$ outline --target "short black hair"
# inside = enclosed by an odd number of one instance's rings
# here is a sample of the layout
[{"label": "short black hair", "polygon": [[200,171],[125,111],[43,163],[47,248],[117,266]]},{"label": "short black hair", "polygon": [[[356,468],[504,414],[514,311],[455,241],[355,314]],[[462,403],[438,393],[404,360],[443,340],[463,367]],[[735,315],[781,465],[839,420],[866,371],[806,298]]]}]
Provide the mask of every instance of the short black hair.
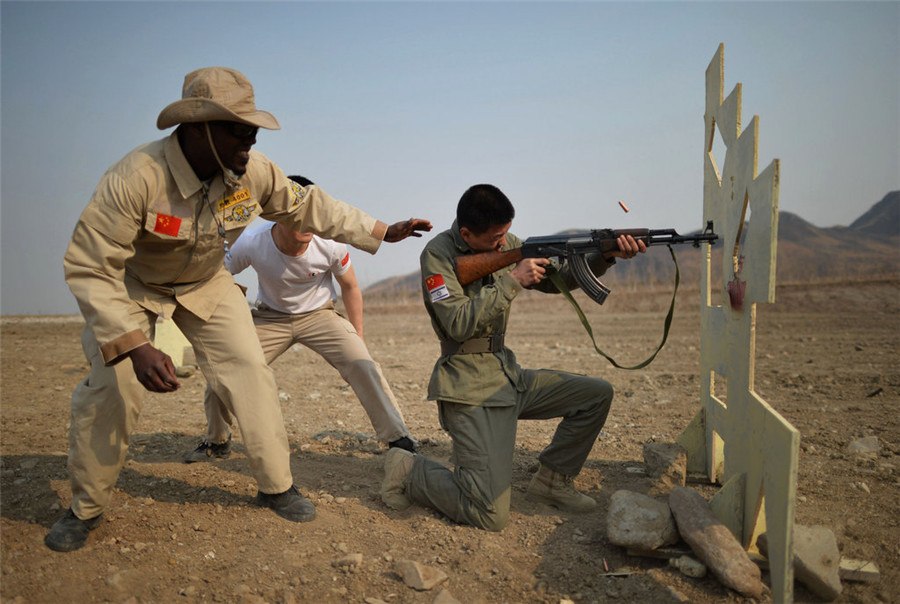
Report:
[{"label": "short black hair", "polygon": [[306,177],[298,175],[289,175],[288,178],[304,187],[307,186],[315,184]]},{"label": "short black hair", "polygon": [[465,227],[477,235],[484,233],[491,227],[508,224],[513,220],[515,213],[513,205],[503,192],[494,185],[486,184],[480,184],[470,187],[460,198],[457,208],[457,223],[460,228]]}]

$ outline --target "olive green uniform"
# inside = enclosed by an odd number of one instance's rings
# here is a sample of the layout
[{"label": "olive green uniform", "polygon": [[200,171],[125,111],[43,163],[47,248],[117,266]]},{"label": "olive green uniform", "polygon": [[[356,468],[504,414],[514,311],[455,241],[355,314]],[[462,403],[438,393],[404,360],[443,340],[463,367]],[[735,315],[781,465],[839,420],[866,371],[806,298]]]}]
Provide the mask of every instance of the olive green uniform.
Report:
[{"label": "olive green uniform", "polygon": [[262,493],[282,493],[293,485],[289,462],[289,450],[273,374],[264,359],[244,295],[224,266],[224,241],[233,242],[257,215],[375,253],[388,227],[354,207],[333,199],[315,186],[303,188],[286,178],[281,169],[255,150],[236,190],[227,189],[219,175],[206,185],[195,176],[174,134],[143,146],[129,153],[105,174],[76,225],[64,261],[66,281],[77,300],[86,322],[81,343],[91,367],[89,376],[75,388],[72,398],[68,469],[73,491],[72,512],[81,519],[94,518],[107,506],[141,409],[144,393],[127,356],[130,351],[152,340],[157,315],[171,318],[192,344],[205,378],[239,421],[252,471]]},{"label": "olive green uniform", "polygon": [[[411,501],[432,507],[456,521],[491,530],[500,530],[508,521],[513,454],[518,420],[563,417],[549,445],[540,453],[539,460],[545,466],[568,477],[578,475],[606,419],[613,396],[612,385],[601,379],[552,370],[532,370],[520,368],[513,353],[499,338],[505,334],[512,301],[523,288],[510,273],[509,266],[463,288],[455,276],[454,257],[474,253],[460,236],[457,223],[430,241],[420,257],[424,302],[444,351],[436,363],[428,387],[428,399],[438,401],[440,424],[452,436],[454,472],[423,456],[418,456],[406,480],[406,493]],[[595,274],[602,274],[609,264],[599,256],[591,260]],[[504,250],[520,246],[522,241],[508,232]],[[547,279],[535,287],[545,292],[557,292]],[[560,271],[566,282],[575,284],[564,266]],[[454,354],[446,354],[458,345],[453,343],[470,342]],[[466,348],[478,350],[486,346],[495,350],[483,352],[466,352]]]}]

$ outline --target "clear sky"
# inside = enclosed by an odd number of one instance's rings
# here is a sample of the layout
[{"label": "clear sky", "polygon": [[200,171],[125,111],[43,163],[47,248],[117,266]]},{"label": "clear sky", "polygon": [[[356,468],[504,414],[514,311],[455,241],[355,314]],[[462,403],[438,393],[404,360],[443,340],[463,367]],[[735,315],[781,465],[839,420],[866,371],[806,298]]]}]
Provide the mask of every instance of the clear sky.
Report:
[{"label": "clear sky", "polygon": [[[572,228],[674,227],[685,232],[701,227],[704,90],[704,72],[721,41],[725,46],[725,93],[743,83],[743,124],[760,115],[760,172],[775,158],[781,159],[780,207],[821,226],[847,225],[900,184],[900,7],[898,2],[87,2],[4,2],[0,3],[0,136],[0,247],[0,313],[5,314],[76,313],[77,308],[64,283],[61,261],[74,224],[104,171],[130,149],[168,134],[154,128],[159,110],[180,97],[184,75],[199,66],[222,65],[240,69],[254,84],[258,106],[277,115],[283,130],[260,133],[256,147],[288,172],[306,175],[331,194],[389,223],[415,216],[431,219],[438,231],[450,226],[458,198],[469,185],[487,181],[502,188],[518,208],[512,231],[525,238]],[[424,239],[384,245],[374,257],[358,250],[352,255],[362,286],[415,270]],[[632,211],[625,215],[616,203],[621,199]]]}]

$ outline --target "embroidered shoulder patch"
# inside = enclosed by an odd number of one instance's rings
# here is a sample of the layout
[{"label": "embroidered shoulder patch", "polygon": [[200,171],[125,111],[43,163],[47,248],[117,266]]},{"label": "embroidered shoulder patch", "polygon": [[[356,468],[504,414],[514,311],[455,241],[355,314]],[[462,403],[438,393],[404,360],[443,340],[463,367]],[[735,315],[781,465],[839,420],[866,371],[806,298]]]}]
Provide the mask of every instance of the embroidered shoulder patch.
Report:
[{"label": "embroidered shoulder patch", "polygon": [[303,202],[307,192],[305,187],[304,187],[292,180],[288,179],[291,189],[291,195],[292,201],[291,208],[295,207]]},{"label": "embroidered shoulder patch", "polygon": [[442,275],[438,274],[427,277],[425,281],[432,303],[450,296],[449,292],[446,286]]},{"label": "embroidered shoulder patch", "polygon": [[153,232],[175,237],[177,236],[180,228],[181,218],[162,214],[157,214],[156,222],[154,227]]},{"label": "embroidered shoulder patch", "polygon": [[239,225],[249,222],[256,215],[257,203],[253,203],[251,204],[241,204],[233,206],[226,212],[223,212],[225,219],[225,223],[230,227],[236,224]]},{"label": "embroidered shoulder patch", "polygon": [[341,262],[341,266],[346,266],[349,261],[350,257],[348,252],[342,259]]}]

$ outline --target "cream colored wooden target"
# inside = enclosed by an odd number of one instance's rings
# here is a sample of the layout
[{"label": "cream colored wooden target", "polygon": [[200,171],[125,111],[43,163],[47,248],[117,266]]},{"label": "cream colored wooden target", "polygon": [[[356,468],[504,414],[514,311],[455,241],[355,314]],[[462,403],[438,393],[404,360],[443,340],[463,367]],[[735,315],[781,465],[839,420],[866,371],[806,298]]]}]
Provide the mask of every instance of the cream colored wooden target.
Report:
[{"label": "cream colored wooden target", "polygon": [[779,160],[774,160],[761,174],[757,174],[759,119],[755,115],[745,130],[741,126],[741,84],[737,84],[728,97],[724,99],[724,45],[720,45],[706,72],[706,98],[704,154],[704,224],[710,219],[725,246],[719,262],[715,262],[708,246],[701,285],[701,409],[678,441],[688,450],[688,471],[703,472],[713,481],[724,485],[711,502],[714,511],[749,551],[753,551],[759,533],[767,532],[771,582],[775,602],[792,601],[793,585],[791,546],[800,433],[754,391],[755,328],[757,304],[774,302],[778,214]]}]

